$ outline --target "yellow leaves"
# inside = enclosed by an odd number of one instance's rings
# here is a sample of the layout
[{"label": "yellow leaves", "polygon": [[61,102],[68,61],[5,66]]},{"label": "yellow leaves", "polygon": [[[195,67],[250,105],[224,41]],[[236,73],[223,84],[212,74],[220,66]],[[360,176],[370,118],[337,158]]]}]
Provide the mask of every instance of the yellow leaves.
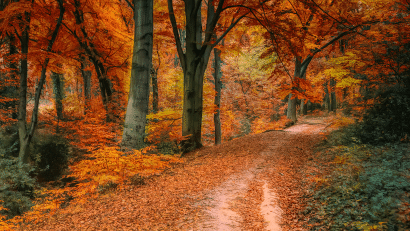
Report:
[{"label": "yellow leaves", "polygon": [[357,85],[362,81],[357,79],[356,79],[349,76],[344,78],[343,78],[339,81],[337,82],[336,87],[341,88],[351,87],[352,86]]},{"label": "yellow leaves", "polygon": [[332,66],[324,71],[323,70],[323,74],[336,80],[336,87],[341,88],[356,86],[360,84],[361,80],[354,78],[351,69],[355,68],[359,68],[365,65],[365,64],[359,61],[355,54],[351,52],[347,52],[344,56],[333,58],[328,61]]},{"label": "yellow leaves", "polygon": [[116,147],[104,147],[95,151],[90,155],[88,160],[83,160],[71,167],[73,173],[70,175],[80,180],[87,180],[91,179],[100,186],[110,182],[114,183],[121,184],[128,180],[128,178],[137,174],[144,176],[159,172],[165,169],[170,163],[181,162],[177,157],[150,154],[152,155],[146,154],[155,148],[151,146],[140,150],[135,150],[131,153],[124,153]]},{"label": "yellow leaves", "polygon": [[335,117],[333,121],[333,122],[330,127],[331,128],[339,128],[344,127],[351,124],[355,123],[355,122],[354,118],[341,116],[337,115],[336,119]]},{"label": "yellow leaves", "polygon": [[261,118],[255,119],[252,123],[252,133],[255,134],[261,133],[267,130],[278,130],[283,128],[286,122],[287,122],[291,121],[285,117],[287,116],[283,116],[280,120],[272,122],[265,118]]},{"label": "yellow leaves", "polygon": [[175,110],[171,108],[168,108],[155,114],[150,114],[146,117],[149,121],[147,128],[147,132],[148,134],[147,138],[146,138],[148,142],[153,143],[157,143],[164,140],[169,139],[179,141],[181,141],[183,138],[181,131],[182,127],[182,110]]},{"label": "yellow leaves", "polygon": [[353,226],[363,231],[379,231],[386,230],[387,226],[384,224],[387,222],[379,222],[379,223],[374,225],[370,225],[370,224],[366,222],[357,221],[352,223]]}]

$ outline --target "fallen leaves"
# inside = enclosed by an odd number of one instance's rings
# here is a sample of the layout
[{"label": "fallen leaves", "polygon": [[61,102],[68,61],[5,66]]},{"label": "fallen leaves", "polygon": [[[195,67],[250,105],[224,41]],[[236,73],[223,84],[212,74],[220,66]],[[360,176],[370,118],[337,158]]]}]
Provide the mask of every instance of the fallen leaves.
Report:
[{"label": "fallen leaves", "polygon": [[[199,207],[198,203],[204,200],[209,191],[220,185],[231,176],[250,169],[254,169],[256,176],[249,183],[244,194],[239,194],[230,205],[230,209],[237,212],[242,219],[241,226],[246,230],[263,230],[268,226],[261,212],[260,206],[264,198],[263,185],[264,179],[267,183],[267,187],[275,192],[277,196],[277,201],[282,211],[281,220],[283,230],[303,230],[309,218],[300,213],[304,210],[306,189],[302,182],[306,165],[309,159],[313,159],[312,145],[321,139],[319,135],[300,134],[286,132],[274,131],[244,137],[213,147],[206,147],[186,155],[185,163],[177,163],[161,174],[148,177],[145,185],[124,187],[88,200],[83,205],[72,203],[65,208],[59,209],[52,215],[46,215],[36,224],[32,223],[20,226],[25,230],[177,230],[192,230],[205,219],[206,204]],[[270,154],[264,153],[270,150]]]}]

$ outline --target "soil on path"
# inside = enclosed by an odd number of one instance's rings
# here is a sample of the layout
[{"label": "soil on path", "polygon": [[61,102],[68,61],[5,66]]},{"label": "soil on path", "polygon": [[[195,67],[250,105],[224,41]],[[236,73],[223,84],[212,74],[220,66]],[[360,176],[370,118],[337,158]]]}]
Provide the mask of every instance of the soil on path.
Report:
[{"label": "soil on path", "polygon": [[[193,230],[276,230],[289,229],[294,230],[301,229],[302,223],[297,219],[286,220],[290,217],[282,218],[283,211],[281,207],[287,208],[300,203],[297,199],[299,191],[293,191],[294,186],[284,185],[281,178],[288,179],[289,173],[293,173],[298,170],[304,159],[311,154],[313,145],[321,133],[323,133],[328,125],[322,118],[312,118],[304,120],[293,126],[282,131],[270,131],[276,135],[270,134],[269,136],[272,140],[265,149],[256,156],[251,165],[251,167],[243,171],[232,175],[225,181],[217,187],[209,191],[206,198],[195,205],[205,207],[202,212],[203,219],[194,225]],[[288,183],[301,183],[298,178],[298,174],[294,174]],[[286,211],[292,218],[299,214],[292,214],[293,211]],[[300,157],[300,160],[292,160],[291,157],[296,158]],[[282,201],[281,195],[286,201]],[[294,212],[299,212],[300,209],[298,209]]]},{"label": "soil on path", "polygon": [[21,227],[25,230],[303,230],[309,218],[300,213],[305,205],[306,188],[302,183],[304,179],[303,171],[308,168],[307,163],[314,159],[313,146],[322,139],[321,131],[329,124],[322,118],[306,119],[283,131],[272,131],[240,138],[215,147],[207,147],[188,155],[186,163],[176,165],[162,174],[148,179],[147,184],[140,187],[132,186],[99,197],[81,205],[71,205],[50,215],[36,225]]}]

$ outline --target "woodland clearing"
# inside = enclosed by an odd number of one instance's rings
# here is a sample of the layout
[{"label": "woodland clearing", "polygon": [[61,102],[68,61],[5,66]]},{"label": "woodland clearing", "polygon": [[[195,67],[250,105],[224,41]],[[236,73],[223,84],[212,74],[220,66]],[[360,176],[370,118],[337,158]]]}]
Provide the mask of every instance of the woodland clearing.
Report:
[{"label": "woodland clearing", "polygon": [[315,171],[308,168],[306,164],[314,159],[313,147],[324,137],[321,131],[330,123],[322,118],[301,119],[296,125],[282,131],[273,131],[242,137],[215,147],[205,147],[187,155],[185,163],[176,164],[162,174],[147,179],[146,184],[139,187],[131,186],[102,195],[83,204],[73,204],[49,214],[40,223],[20,228],[24,230],[302,230],[307,223],[309,217],[302,216],[300,212],[304,209],[306,188],[302,181],[304,171]]}]

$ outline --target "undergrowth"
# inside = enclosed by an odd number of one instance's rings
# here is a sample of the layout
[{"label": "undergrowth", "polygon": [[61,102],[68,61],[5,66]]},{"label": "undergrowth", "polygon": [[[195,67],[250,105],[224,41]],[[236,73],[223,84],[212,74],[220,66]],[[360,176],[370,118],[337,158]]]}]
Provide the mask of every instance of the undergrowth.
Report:
[{"label": "undergrowth", "polygon": [[410,189],[409,175],[410,161],[407,143],[388,143],[377,146],[361,143],[360,139],[354,137],[356,126],[352,125],[330,134],[321,148],[321,157],[327,161],[331,160],[330,169],[326,175],[312,177],[314,192],[306,213],[312,213],[311,225],[313,230],[410,230],[410,201],[408,193]]}]

